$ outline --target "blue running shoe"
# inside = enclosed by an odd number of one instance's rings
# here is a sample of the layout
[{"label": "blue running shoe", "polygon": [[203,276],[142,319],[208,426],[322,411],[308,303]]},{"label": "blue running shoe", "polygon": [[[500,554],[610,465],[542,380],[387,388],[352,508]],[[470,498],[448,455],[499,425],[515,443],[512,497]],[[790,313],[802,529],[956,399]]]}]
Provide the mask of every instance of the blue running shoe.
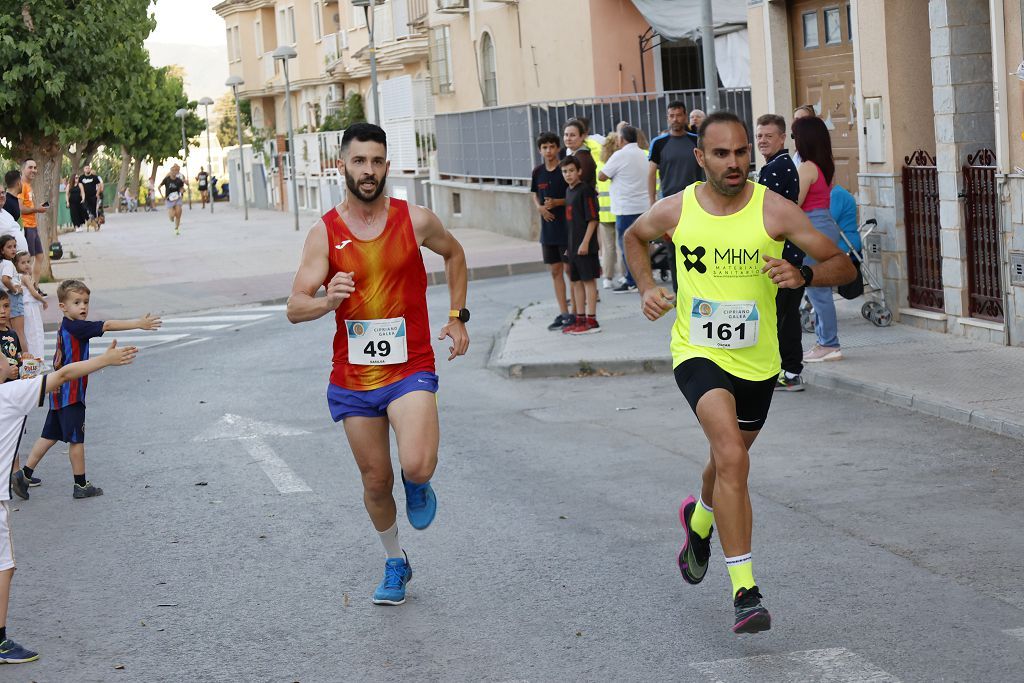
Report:
[{"label": "blue running shoe", "polygon": [[372,600],[374,604],[383,605],[400,605],[404,603],[406,598],[406,586],[411,581],[413,573],[407,555],[403,558],[388,558],[385,563],[384,576],[374,593]]},{"label": "blue running shoe", "polygon": [[32,662],[39,659],[39,654],[27,649],[12,640],[8,639],[0,642],[0,664],[12,664]]},{"label": "blue running shoe", "polygon": [[426,529],[435,518],[437,506],[436,496],[429,482],[418,484],[406,481],[403,471],[402,479],[407,501],[407,516],[411,526],[418,530]]}]

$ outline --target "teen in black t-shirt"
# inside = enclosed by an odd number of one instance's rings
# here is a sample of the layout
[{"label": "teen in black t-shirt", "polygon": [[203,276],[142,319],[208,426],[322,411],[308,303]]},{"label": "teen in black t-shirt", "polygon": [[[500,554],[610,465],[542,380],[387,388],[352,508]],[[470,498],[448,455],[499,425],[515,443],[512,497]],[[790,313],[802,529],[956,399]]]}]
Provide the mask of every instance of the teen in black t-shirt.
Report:
[{"label": "teen in black t-shirt", "polygon": [[570,314],[566,301],[567,286],[565,281],[567,257],[566,250],[568,239],[565,217],[565,195],[567,186],[558,161],[559,139],[554,133],[546,132],[538,136],[537,143],[543,162],[533,169],[530,191],[534,194],[534,204],[541,217],[540,241],[543,261],[549,268],[552,279],[555,297],[560,312],[547,328],[553,331],[563,328],[574,320],[574,315]]},{"label": "teen in black t-shirt", "polygon": [[174,164],[171,168],[170,172],[161,182],[159,186],[164,193],[170,221],[175,224],[175,234],[180,236],[180,228],[182,201],[183,192],[185,187],[187,187],[187,182],[180,172],[180,165]]},{"label": "teen in black t-shirt", "polygon": [[205,204],[209,199],[209,192],[208,187],[209,179],[209,175],[202,166],[196,178],[199,192],[200,192],[202,204],[202,208],[205,208]]},{"label": "teen in black t-shirt", "polygon": [[99,212],[99,207],[102,195],[103,186],[103,182],[101,177],[93,172],[91,164],[86,164],[84,168],[84,173],[79,176],[79,183],[82,187],[84,191],[84,196],[82,197],[83,205],[90,219],[96,219]]}]

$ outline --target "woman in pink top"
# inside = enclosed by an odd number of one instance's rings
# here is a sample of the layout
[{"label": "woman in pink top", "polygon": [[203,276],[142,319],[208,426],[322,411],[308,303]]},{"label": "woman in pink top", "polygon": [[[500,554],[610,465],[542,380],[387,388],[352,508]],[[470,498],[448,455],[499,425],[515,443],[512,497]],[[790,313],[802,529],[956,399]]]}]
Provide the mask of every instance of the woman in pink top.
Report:
[{"label": "woman in pink top", "polygon": [[[807,116],[794,120],[792,127],[796,148],[802,160],[798,168],[800,187],[799,203],[816,229],[822,232],[838,245],[840,230],[829,212],[831,187],[835,169],[829,132],[824,122],[820,118]],[[831,287],[808,287],[806,293],[814,308],[816,315],[815,331],[818,343],[803,355],[804,363],[841,360],[842,356],[838,335],[837,317]],[[816,262],[809,256],[805,256],[805,265],[812,265]]]}]

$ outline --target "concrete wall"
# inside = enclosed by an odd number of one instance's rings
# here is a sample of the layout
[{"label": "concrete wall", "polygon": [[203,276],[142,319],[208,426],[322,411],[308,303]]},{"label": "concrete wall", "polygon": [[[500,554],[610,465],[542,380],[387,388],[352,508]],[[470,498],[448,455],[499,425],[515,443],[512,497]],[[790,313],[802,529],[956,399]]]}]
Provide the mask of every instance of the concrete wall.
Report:
[{"label": "concrete wall", "polygon": [[[751,4],[748,8],[748,27],[751,73],[751,88],[753,119],[765,113],[776,113],[784,116],[789,124],[796,104],[794,98],[794,82],[790,44],[788,14],[785,2],[767,0],[758,5]],[[758,164],[764,162],[758,154]]]},{"label": "concrete wall", "polygon": [[[593,37],[591,58],[594,72],[594,95],[612,95],[634,91],[634,84],[637,91],[642,88],[641,61],[638,40],[649,28],[649,24],[630,1],[616,0],[590,0],[589,6],[590,22],[590,32]],[[654,65],[653,50],[644,55],[644,67],[647,77],[648,88],[653,90],[654,76]]]},{"label": "concrete wall", "polygon": [[[431,182],[432,208],[447,228],[470,228],[481,229],[526,240],[536,240],[539,236],[539,218],[533,204],[532,197],[527,188],[475,184],[436,180]],[[454,194],[459,194],[461,205],[460,215],[453,212]]]}]

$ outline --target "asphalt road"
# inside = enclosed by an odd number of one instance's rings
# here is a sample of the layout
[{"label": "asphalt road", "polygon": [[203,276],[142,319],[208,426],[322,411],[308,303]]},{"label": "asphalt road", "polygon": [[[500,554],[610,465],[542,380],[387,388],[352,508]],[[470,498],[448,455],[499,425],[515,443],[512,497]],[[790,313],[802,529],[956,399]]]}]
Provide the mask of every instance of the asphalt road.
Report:
[{"label": "asphalt road", "polygon": [[[292,327],[280,312],[245,327],[220,329],[198,342],[145,349],[134,367],[107,369],[89,385],[88,472],[106,496],[73,502],[69,467],[58,448],[37,469],[44,482],[12,515],[18,563],[8,624],[12,638],[43,653],[38,663],[0,668],[0,681],[348,681],[405,679],[471,681],[1016,681],[1024,678],[1024,604],[1018,575],[1024,551],[1024,449],[1017,441],[822,389],[777,397],[768,425],[754,448],[751,484],[755,515],[754,570],[774,618],[773,630],[756,636],[733,636],[728,580],[717,542],[708,578],[699,587],[684,585],[674,563],[682,536],[675,512],[681,499],[696,488],[707,445],[670,375],[513,381],[485,369],[493,337],[513,306],[549,295],[544,275],[471,284],[472,346],[469,356],[441,366],[442,460],[435,479],[440,514],[430,530],[415,533],[400,516],[401,535],[416,573],[404,607],[374,607],[369,598],[382,573],[383,553],[362,507],[360,481],[340,427],[330,421],[325,402],[332,320]],[[435,323],[447,310],[447,294],[435,287],[429,296]],[[30,417],[29,437],[37,435],[44,413]]]}]

